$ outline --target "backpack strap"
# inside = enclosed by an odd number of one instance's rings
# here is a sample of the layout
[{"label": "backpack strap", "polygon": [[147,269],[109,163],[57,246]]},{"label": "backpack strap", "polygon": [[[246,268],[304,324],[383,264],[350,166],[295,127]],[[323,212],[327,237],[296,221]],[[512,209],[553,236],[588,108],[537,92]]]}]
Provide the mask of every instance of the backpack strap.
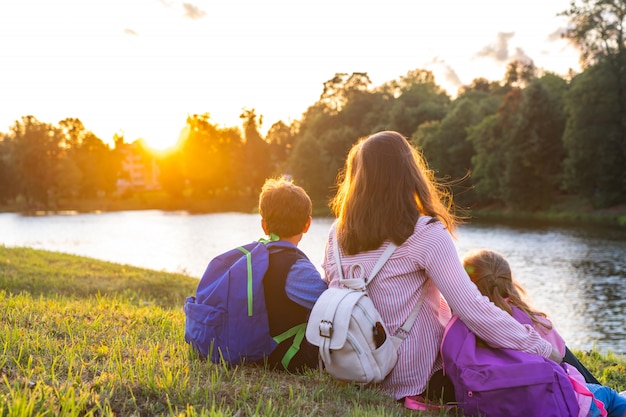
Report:
[{"label": "backpack strap", "polygon": [[304,339],[307,323],[303,323],[298,325],[297,325],[278,335],[273,338],[276,343],[279,344],[288,339],[294,336],[294,340],[292,344],[282,358],[281,363],[286,371],[287,370],[290,362],[300,349],[301,343]]},{"label": "backpack strap", "polygon": [[[391,256],[397,247],[395,243],[391,241],[378,260],[368,278],[351,278],[354,271],[363,267],[359,264],[355,264],[350,267],[350,278],[344,280],[340,259],[339,243],[337,233],[335,235],[334,255],[337,267],[339,278],[339,282],[349,288],[359,290],[365,291],[368,284],[372,282],[376,275]],[[394,335],[401,342],[407,337],[416,319],[423,304],[426,294],[429,281],[428,279],[423,287],[422,292],[418,301],[403,324],[398,329]]]},{"label": "backpack strap", "polygon": [[413,308],[411,312],[405,321],[396,332],[394,336],[398,338],[402,341],[407,337],[416,319],[425,299],[426,294],[427,290],[430,280],[427,280],[425,284],[423,285],[422,292],[418,301]]},{"label": "backpack strap", "polygon": [[361,264],[355,264],[350,266],[349,273],[349,278],[344,278],[341,264],[341,260],[339,248],[339,242],[336,234],[335,238],[334,253],[340,284],[341,284],[351,289],[365,291],[367,286],[374,278],[390,257],[397,247],[392,241],[390,241],[367,278],[360,276],[356,278],[354,277],[357,272],[363,273],[363,268]]}]

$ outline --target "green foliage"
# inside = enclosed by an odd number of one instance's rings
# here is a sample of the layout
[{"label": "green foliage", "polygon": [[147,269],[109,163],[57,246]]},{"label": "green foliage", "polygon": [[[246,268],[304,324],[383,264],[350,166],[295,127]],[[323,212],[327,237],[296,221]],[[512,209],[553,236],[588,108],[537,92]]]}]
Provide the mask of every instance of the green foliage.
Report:
[{"label": "green foliage", "polygon": [[626,22],[626,2],[622,0],[571,0],[569,9],[563,11],[561,15],[567,17],[570,23],[564,35],[577,46],[581,52],[580,62],[585,66],[591,66],[604,60],[619,57],[624,58],[626,36],[623,29]]},{"label": "green foliage", "polygon": [[586,198],[596,207],[605,207],[626,201],[626,136],[626,128],[624,110],[626,106],[626,98],[621,92],[626,86],[626,76],[618,80],[608,64],[599,64],[589,68],[572,81],[571,87],[565,96],[565,108],[568,116],[563,140],[567,153],[565,164],[565,183],[569,190],[579,193]]},{"label": "green foliage", "polygon": [[505,201],[512,207],[518,209],[544,209],[552,203],[553,196],[559,191],[561,182],[562,164],[565,155],[561,139],[565,124],[560,96],[552,96],[543,86],[541,80],[535,79],[524,89],[510,130],[505,137],[504,164],[502,192]]},{"label": "green foliage", "polygon": [[235,177],[234,157],[240,153],[243,146],[243,140],[237,132],[219,128],[214,124],[210,122],[208,114],[189,116],[187,122],[187,134],[181,145],[181,152],[183,156],[185,177],[189,182],[192,192],[197,196],[210,195],[234,185]]},{"label": "green foliage", "polygon": [[345,126],[345,127],[323,133],[320,137],[315,137],[311,134],[306,134],[299,138],[291,158],[290,170],[299,185],[303,187],[309,194],[315,207],[325,207],[333,194],[333,188],[337,176],[343,166],[345,158],[350,147],[358,136],[352,128]]},{"label": "green foliage", "polygon": [[[493,94],[479,90],[472,90],[468,89],[452,103],[440,123],[423,124],[412,137],[412,141],[423,153],[430,166],[440,178],[446,178],[455,182],[465,178],[472,170],[472,159],[475,154],[474,144],[468,138],[469,129],[473,126],[478,124],[486,117],[496,112],[497,107],[501,99],[500,93]],[[458,204],[470,204],[474,198],[463,191],[472,185],[464,183],[453,189],[455,200]]]},{"label": "green foliage", "polygon": [[65,119],[60,122],[58,127],[40,122],[32,116],[26,116],[13,124],[10,134],[6,135],[0,147],[0,175],[12,181],[12,186],[0,191],[0,198],[15,198],[23,203],[22,209],[54,208],[62,198],[79,196],[85,198],[94,197],[98,192],[109,193],[115,189],[117,179],[121,170],[121,157],[116,151],[112,150],[91,132],[86,130],[78,119]]},{"label": "green foliage", "polygon": [[49,193],[53,191],[56,179],[52,175],[60,150],[58,145],[60,140],[58,129],[51,125],[40,122],[33,116],[25,116],[11,127],[11,132],[8,136],[8,147],[9,156],[17,183],[18,193],[22,195],[28,205],[41,205],[46,206],[48,203]]},{"label": "green foliage", "polygon": [[450,103],[450,98],[435,82],[433,74],[429,71],[417,69],[409,72],[397,81],[384,85],[381,89],[386,90],[395,99],[390,102],[386,125],[393,126],[388,129],[397,131],[410,138],[421,124],[429,122],[440,120],[445,116],[447,108]]},{"label": "green foliage", "polygon": [[254,109],[244,111],[239,117],[244,120],[243,124],[244,128],[245,143],[244,148],[245,156],[244,163],[241,167],[245,167],[245,179],[244,186],[249,188],[251,195],[256,196],[258,195],[266,178],[270,177],[272,173],[270,154],[270,147],[264,140],[258,130],[262,124],[262,117],[257,117]]},{"label": "green foliage", "polygon": [[606,354],[602,354],[594,348],[590,351],[585,352],[578,350],[572,350],[575,355],[598,380],[601,384],[609,386],[620,392],[626,389],[626,362],[624,357],[611,352]]},{"label": "green foliage", "polygon": [[504,150],[503,135],[498,115],[494,114],[484,118],[481,122],[467,128],[468,133],[467,140],[472,143],[475,149],[475,155],[471,157],[472,173],[472,177],[475,187],[476,192],[482,197],[484,201],[491,201],[500,199],[503,194],[503,183],[504,161],[502,157]]},{"label": "green foliage", "polygon": [[[324,83],[320,98],[296,121],[275,123],[264,138],[260,132],[263,116],[245,108],[240,116],[244,128],[222,127],[211,121],[208,113],[188,116],[178,148],[158,157],[159,181],[170,200],[158,207],[193,210],[251,210],[262,182],[269,176],[290,175],[312,195],[315,213],[326,213],[349,148],[360,138],[382,130],[395,130],[405,135],[422,152],[436,176],[450,185],[456,204],[464,207],[497,204],[516,210],[547,210],[563,195],[586,198],[596,209],[626,203],[626,93],[626,56],[621,28],[626,15],[623,0],[573,0],[569,9],[562,13],[570,22],[566,36],[581,48],[585,71],[568,82],[557,75],[538,71],[531,62],[510,61],[501,82],[478,78],[460,89],[454,101],[441,89],[430,70],[416,69],[374,88],[367,73],[339,73]],[[82,202],[108,196],[107,207],[115,207],[117,181],[129,177],[122,166],[129,146],[120,135],[115,135],[115,149],[110,149],[77,119],[66,118],[56,126],[40,122],[30,115],[12,125],[10,134],[0,135],[0,203],[4,209],[39,210],[82,207]],[[152,166],[154,155],[146,148],[130,156],[142,158],[145,166]],[[137,190],[130,189],[118,193],[129,202]],[[69,200],[73,207],[60,207]]]},{"label": "green foliage", "polygon": [[381,130],[397,130],[409,137],[421,123],[440,119],[444,114],[450,98],[434,82],[432,73],[422,70],[415,70],[396,81],[385,84],[373,90],[368,89],[369,77],[362,73],[346,74],[338,74],[324,84],[324,91],[318,102],[309,108],[304,115],[294,139],[295,145],[288,162],[289,171],[300,185],[310,194],[316,208],[326,207],[333,194],[336,179],[345,163],[345,158],[350,147],[360,138]]},{"label": "green foliage", "polygon": [[287,160],[293,150],[295,135],[295,127],[286,125],[284,122],[280,121],[272,125],[270,128],[265,139],[269,146],[269,159],[271,172],[277,175],[282,173],[286,173],[287,168],[286,165]]}]

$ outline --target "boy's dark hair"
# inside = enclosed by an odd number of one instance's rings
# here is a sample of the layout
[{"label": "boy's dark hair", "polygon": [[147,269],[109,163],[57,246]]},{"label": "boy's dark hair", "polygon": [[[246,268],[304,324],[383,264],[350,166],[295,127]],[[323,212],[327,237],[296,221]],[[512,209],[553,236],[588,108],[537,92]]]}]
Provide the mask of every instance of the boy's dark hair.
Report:
[{"label": "boy's dark hair", "polygon": [[279,178],[275,179],[268,179],[263,186],[259,198],[259,211],[267,227],[269,233],[273,233],[282,238],[294,236],[302,232],[312,213],[312,203],[310,198],[304,189],[294,184],[289,180],[285,178]]}]

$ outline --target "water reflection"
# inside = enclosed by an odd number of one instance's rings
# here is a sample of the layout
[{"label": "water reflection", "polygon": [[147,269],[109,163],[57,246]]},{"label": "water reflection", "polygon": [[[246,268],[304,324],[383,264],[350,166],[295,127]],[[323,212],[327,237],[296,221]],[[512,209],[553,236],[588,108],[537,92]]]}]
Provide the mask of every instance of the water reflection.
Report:
[{"label": "water reflection", "polygon": [[471,248],[486,247],[498,250],[508,258],[516,277],[527,290],[533,304],[553,318],[557,327],[570,346],[586,350],[594,345],[603,350],[610,349],[617,352],[626,352],[626,282],[625,278],[626,262],[626,232],[622,230],[570,228],[551,228],[543,227],[534,229],[512,226],[497,226],[473,225],[460,228],[458,248],[461,255]]},{"label": "water reflection", "polygon": [[[461,226],[456,243],[460,256],[472,248],[486,247],[497,250],[507,257],[517,278],[527,290],[533,304],[553,318],[558,328],[572,348],[587,349],[595,345],[602,350],[609,349],[621,353],[626,351],[626,231],[602,228],[564,228],[474,224]],[[26,246],[71,253],[159,270],[181,272],[199,278],[211,258],[225,250],[261,238],[260,216],[253,214],[230,213],[193,215],[182,212],[133,211],[113,213],[27,217],[9,213],[0,214],[0,244],[11,246]],[[316,266],[321,265],[326,239],[332,219],[316,218],[300,245]]]}]

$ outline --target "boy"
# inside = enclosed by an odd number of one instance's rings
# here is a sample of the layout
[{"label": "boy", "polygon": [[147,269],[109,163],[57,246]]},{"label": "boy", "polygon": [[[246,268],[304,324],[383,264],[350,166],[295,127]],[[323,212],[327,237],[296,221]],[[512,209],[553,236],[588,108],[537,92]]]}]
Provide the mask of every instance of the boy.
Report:
[{"label": "boy", "polygon": [[282,340],[268,358],[268,363],[271,368],[292,371],[298,371],[318,367],[318,348],[308,343],[304,337],[305,328],[311,309],[322,292],[327,289],[327,285],[321,278],[320,274],[304,253],[296,247],[311,225],[312,204],[310,198],[302,188],[283,178],[267,180],[263,186],[259,199],[259,211],[262,218],[261,223],[265,234],[274,242],[270,247],[269,268],[263,280],[265,298],[271,336],[275,338],[300,324],[299,333],[286,335],[286,340]]}]

